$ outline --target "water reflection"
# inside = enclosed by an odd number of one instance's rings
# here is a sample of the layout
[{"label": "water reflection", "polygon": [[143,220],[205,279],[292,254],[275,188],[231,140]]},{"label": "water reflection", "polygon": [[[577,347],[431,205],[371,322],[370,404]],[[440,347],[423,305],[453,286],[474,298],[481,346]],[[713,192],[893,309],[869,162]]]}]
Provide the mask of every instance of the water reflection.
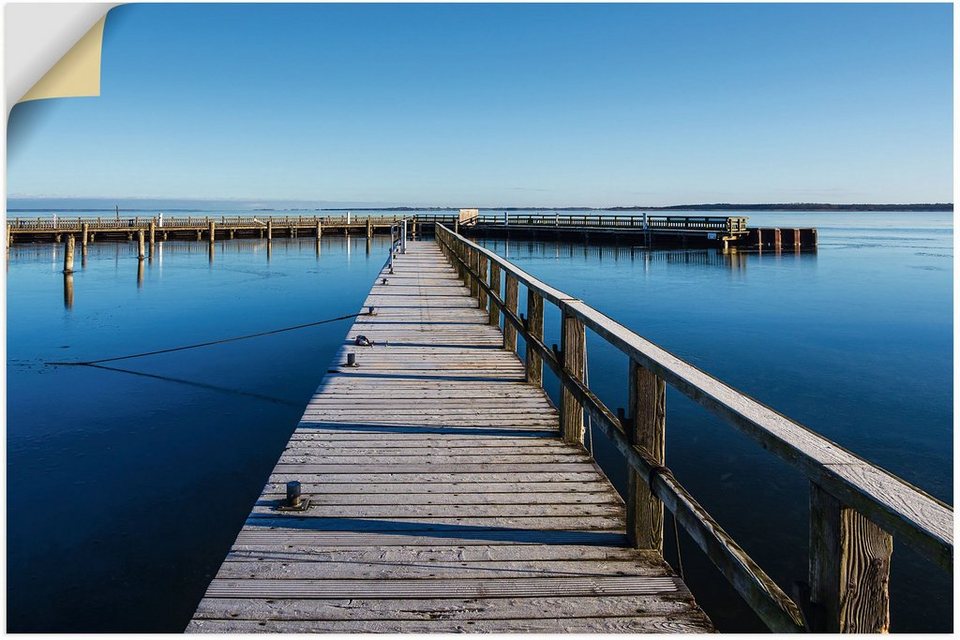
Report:
[{"label": "water reflection", "polygon": [[814,261],[817,255],[815,251],[796,251],[772,252],[748,251],[731,248],[725,251],[719,248],[681,249],[660,249],[626,245],[579,243],[500,240],[484,240],[483,245],[506,258],[532,259],[549,257],[553,259],[576,260],[582,263],[613,261],[641,262],[645,272],[653,265],[684,265],[726,269],[735,272],[744,273],[752,257],[774,254],[780,259],[791,259],[808,262]]},{"label": "water reflection", "polygon": [[64,307],[67,311],[73,309],[74,299],[74,277],[72,273],[65,273],[63,277],[63,295]]}]

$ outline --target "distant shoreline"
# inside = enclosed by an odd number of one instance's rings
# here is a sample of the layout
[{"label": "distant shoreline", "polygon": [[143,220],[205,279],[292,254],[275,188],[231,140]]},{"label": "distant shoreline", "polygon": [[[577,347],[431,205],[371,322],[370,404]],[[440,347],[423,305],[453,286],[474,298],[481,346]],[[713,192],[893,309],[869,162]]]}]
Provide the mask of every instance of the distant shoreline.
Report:
[{"label": "distant shoreline", "polygon": [[[503,212],[518,211],[606,211],[616,212],[669,211],[779,211],[812,212],[949,212],[954,210],[953,203],[871,204],[789,203],[745,204],[741,203],[705,203],[662,206],[638,206],[593,207],[577,206],[551,207],[478,207],[482,211],[499,211]],[[151,212],[162,210],[172,213],[181,212],[199,212],[240,210],[264,212],[279,211],[298,211],[309,212],[332,211],[394,211],[398,212],[417,211],[457,211],[456,207],[413,207],[405,206],[383,207],[245,207],[216,206],[214,202],[210,208],[194,207],[169,207],[159,204],[153,207],[120,207],[121,212]],[[42,212],[75,212],[79,213],[114,212],[114,207],[99,208],[77,207],[8,207],[6,212],[15,213]]]}]

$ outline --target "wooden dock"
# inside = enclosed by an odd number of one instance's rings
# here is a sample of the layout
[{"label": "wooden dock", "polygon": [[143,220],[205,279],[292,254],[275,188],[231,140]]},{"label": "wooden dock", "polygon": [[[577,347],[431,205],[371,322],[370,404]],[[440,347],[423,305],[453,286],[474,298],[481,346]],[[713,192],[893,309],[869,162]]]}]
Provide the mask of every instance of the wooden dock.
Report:
[{"label": "wooden dock", "polygon": [[817,229],[748,228],[746,216],[715,216],[612,214],[479,214],[477,209],[464,209],[458,214],[426,212],[405,216],[401,214],[262,216],[120,216],[112,217],[74,216],[15,218],[7,220],[7,245],[36,242],[65,242],[71,237],[83,247],[94,241],[140,241],[150,245],[167,240],[192,240],[212,243],[218,239],[257,238],[270,240],[276,238],[314,237],[319,240],[323,235],[365,235],[368,239],[377,234],[385,234],[406,218],[412,235],[433,236],[437,224],[447,225],[472,237],[563,239],[599,243],[625,243],[646,248],[703,248],[812,251],[817,249]]},{"label": "wooden dock", "polygon": [[[581,301],[540,281],[498,255],[437,223],[436,243],[410,242],[395,227],[390,257],[365,303],[370,312],[358,317],[189,626],[188,631],[368,631],[391,632],[466,631],[710,631],[712,624],[662,557],[664,519],[667,511],[763,622],[773,631],[882,632],[890,629],[889,581],[894,538],[912,547],[937,570],[953,571],[953,508],[670,353]],[[665,457],[667,385],[726,421],[809,482],[809,575],[788,595],[706,511],[667,467]],[[611,411],[588,386],[586,348],[587,331],[628,357],[627,408]],[[584,448],[585,417],[624,457],[628,472],[627,496],[622,501]],[[559,309],[560,345],[544,344],[544,305]],[[556,410],[541,388],[546,370],[560,381],[560,402]],[[518,310],[520,286],[526,290],[526,314]],[[516,356],[522,339],[525,360]]]},{"label": "wooden dock", "polygon": [[[510,632],[711,632],[711,623],[657,549],[637,549],[627,541],[624,502],[581,445],[561,440],[558,413],[539,385],[527,383],[525,363],[520,361],[486,307],[482,309],[435,242],[411,242],[378,279],[364,304],[376,313],[359,317],[284,451],[263,492],[186,630],[192,632],[442,632],[465,631]],[[281,511],[288,481],[299,481],[310,506],[304,511]],[[354,343],[361,334],[374,343],[371,347]],[[345,366],[350,353],[355,354],[356,367]]]}]

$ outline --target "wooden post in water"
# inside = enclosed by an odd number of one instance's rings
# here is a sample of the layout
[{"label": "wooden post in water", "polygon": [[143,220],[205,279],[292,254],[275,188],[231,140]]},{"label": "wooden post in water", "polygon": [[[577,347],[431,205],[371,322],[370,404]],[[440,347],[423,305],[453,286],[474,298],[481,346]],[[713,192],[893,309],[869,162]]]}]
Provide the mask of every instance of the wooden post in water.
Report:
[{"label": "wooden post in water", "polygon": [[142,262],[145,258],[145,240],[144,233],[143,229],[138,229],[137,233],[138,253],[138,260]]},{"label": "wooden post in water", "polygon": [[156,230],[157,226],[155,220],[151,220],[149,224],[149,234],[148,238],[149,244],[151,248],[151,254],[152,252],[152,248],[155,243],[156,239]]},{"label": "wooden post in water", "polygon": [[[479,254],[478,259],[478,270],[480,283],[488,283],[488,257],[484,254]],[[488,299],[488,295],[485,289],[478,284],[478,300],[480,309],[487,309]]]},{"label": "wooden post in water", "polygon": [[[518,307],[518,281],[511,273],[506,273],[504,301],[505,306],[513,315],[517,315]],[[504,348],[510,351],[516,352],[517,346],[517,330],[511,322],[505,320],[503,332],[503,344]]]},{"label": "wooden post in water", "polygon": [[[535,338],[542,342],[544,326],[543,305],[543,299],[541,295],[528,287],[527,292],[527,329],[530,336]],[[543,365],[541,356],[528,342],[526,350],[526,381],[542,387],[542,373]]]},{"label": "wooden post in water", "polygon": [[858,512],[846,506],[815,484],[811,483],[810,506],[810,598],[815,610],[813,631],[824,633],[886,633],[889,629],[889,576],[893,542],[892,537]]},{"label": "wooden post in water", "polygon": [[[562,311],[561,341],[562,347],[562,363],[568,374],[579,380],[583,379],[586,356],[585,328],[582,321]],[[567,389],[566,385],[562,385],[560,413],[560,424],[562,436],[565,442],[582,444],[584,440],[583,408],[572,393]]]},{"label": "wooden post in water", "polygon": [[267,220],[267,236],[268,244],[271,239],[272,241],[273,222],[272,218]]},{"label": "wooden post in water", "polygon": [[[665,461],[665,408],[666,386],[665,381],[631,359],[629,367],[628,414],[627,424],[623,426],[631,443],[644,449],[658,464],[663,465]],[[645,482],[631,466],[628,470],[628,493],[626,501],[627,534],[630,544],[636,548],[655,550],[662,553],[663,545],[663,504],[651,492]]]},{"label": "wooden post in water", "polygon": [[68,235],[65,244],[65,256],[63,274],[72,274],[74,270],[74,264],[75,242],[73,235]]},{"label": "wooden post in water", "polygon": [[215,240],[215,229],[216,225],[215,221],[210,220],[208,224],[208,238],[209,244],[213,244]]},{"label": "wooden post in water", "polygon": [[366,222],[366,236],[368,239],[373,237],[373,227],[371,218],[368,215]]},{"label": "wooden post in water", "polygon": [[[490,266],[490,283],[491,289],[498,297],[502,295],[501,290],[501,269],[498,263],[492,262]],[[492,296],[489,300],[488,319],[489,324],[493,326],[499,326],[500,322],[500,307]]]},{"label": "wooden post in water", "polygon": [[318,243],[322,237],[322,222],[318,219],[316,223],[316,236]]},{"label": "wooden post in water", "polygon": [[81,228],[81,245],[84,249],[87,246],[88,242],[89,227],[89,223],[83,222]]}]

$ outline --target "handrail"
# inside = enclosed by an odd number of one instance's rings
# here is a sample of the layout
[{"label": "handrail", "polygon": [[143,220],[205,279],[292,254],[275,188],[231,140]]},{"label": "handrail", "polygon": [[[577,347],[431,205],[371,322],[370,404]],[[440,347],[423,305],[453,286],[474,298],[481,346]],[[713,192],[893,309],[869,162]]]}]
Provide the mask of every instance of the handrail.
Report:
[{"label": "handrail", "polygon": [[628,228],[649,230],[714,231],[735,234],[747,233],[747,216],[695,216],[643,215],[555,214],[509,214],[501,215],[481,214],[460,222],[461,226],[481,224],[503,227],[516,226],[547,226],[612,228]]},{"label": "handrail", "polygon": [[[783,593],[722,530],[650,453],[631,439],[623,419],[614,416],[586,386],[577,371],[576,356],[564,352],[578,344],[564,336],[564,350],[549,351],[542,342],[542,307],[538,314],[539,334],[530,328],[530,319],[516,314],[516,293],[512,304],[499,295],[500,272],[528,287],[528,297],[544,298],[560,308],[565,331],[591,329],[630,358],[631,362],[721,417],[807,476],[811,484],[811,503],[818,505],[825,499],[836,501],[837,519],[847,508],[891,534],[900,536],[943,569],[952,570],[953,544],[952,507],[713,377],[645,339],[580,300],[546,284],[496,254],[437,223],[437,239],[461,272],[504,316],[504,323],[525,338],[527,349],[555,372],[565,393],[587,412],[627,458],[628,463],[653,494],[673,513],[743,597],[772,629],[787,630],[798,620]],[[811,519],[812,541],[841,530],[848,537],[872,535],[868,527],[857,528],[822,517],[818,512]],[[825,557],[823,548],[811,550],[811,581],[822,580],[824,568],[843,561],[835,544],[833,557]],[[485,266],[496,269],[496,291],[487,281]],[[823,602],[830,615],[845,603]],[[883,626],[884,613],[880,613],[876,625]],[[836,585],[837,599],[846,586]],[[815,585],[823,596],[828,587]],[[886,598],[886,582],[879,592]],[[561,416],[568,405],[565,396]],[[846,631],[855,628],[848,620]]]}]

